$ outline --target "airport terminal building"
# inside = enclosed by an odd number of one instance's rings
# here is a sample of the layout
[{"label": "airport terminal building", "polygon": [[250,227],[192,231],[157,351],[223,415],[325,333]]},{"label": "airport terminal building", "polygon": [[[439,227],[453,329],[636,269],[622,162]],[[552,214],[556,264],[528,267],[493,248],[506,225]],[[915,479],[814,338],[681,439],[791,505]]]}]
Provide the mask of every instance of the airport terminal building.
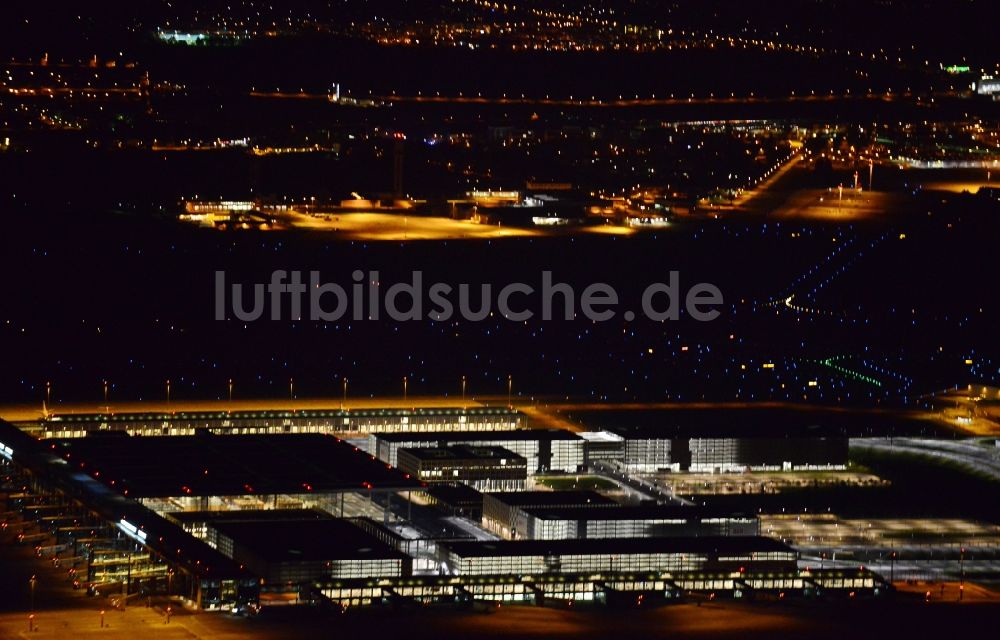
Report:
[{"label": "airport terminal building", "polygon": [[233,609],[299,599],[332,602],[342,606],[400,601],[465,602],[472,600],[536,602],[562,598],[599,602],[639,593],[675,598],[687,590],[727,589],[734,594],[755,589],[879,588],[879,578],[862,569],[837,575],[799,569],[797,552],[778,541],[760,537],[756,516],[688,505],[622,504],[595,491],[524,491],[535,474],[601,472],[603,464],[624,464],[630,440],[660,443],[632,455],[652,457],[652,465],[768,466],[776,459],[792,458],[792,467],[837,459],[837,436],[821,431],[791,438],[772,433],[731,449],[726,436],[701,430],[697,436],[639,426],[586,438],[565,429],[516,429],[520,416],[504,411],[479,417],[496,428],[467,430],[469,412],[448,413],[456,430],[438,428],[445,417],[425,414],[427,431],[391,431],[410,422],[413,412],[372,411],[367,443],[342,439],[307,421],[329,419],[310,414],[300,423],[276,424],[277,411],[236,426],[217,413],[165,422],[158,414],[121,414],[112,419],[56,420],[59,430],[32,424],[22,429],[0,420],[0,460],[6,483],[19,488],[3,498],[21,539],[63,552],[89,591],[181,595],[196,607]]}]

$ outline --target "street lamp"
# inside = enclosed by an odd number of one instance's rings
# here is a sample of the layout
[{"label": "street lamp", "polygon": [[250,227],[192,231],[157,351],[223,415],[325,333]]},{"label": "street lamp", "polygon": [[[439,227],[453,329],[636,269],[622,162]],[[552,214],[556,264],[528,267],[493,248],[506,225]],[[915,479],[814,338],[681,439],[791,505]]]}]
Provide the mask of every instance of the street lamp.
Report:
[{"label": "street lamp", "polygon": [[36,575],[32,575],[29,580],[30,590],[30,611],[34,611],[35,590],[37,581]]},{"label": "street lamp", "polygon": [[341,410],[345,409],[346,405],[348,389],[348,380],[345,376],[343,379],[343,397],[341,405]]},{"label": "street lamp", "polygon": [[171,381],[168,378],[166,381],[166,401],[169,408],[170,402]]},{"label": "street lamp", "polygon": [[408,385],[408,380],[406,376],[404,376],[403,379],[403,389],[404,403],[405,403],[407,399]]},{"label": "street lamp", "polygon": [[123,584],[122,612],[126,610],[131,584],[132,558],[132,553],[130,550],[127,554],[126,578]]},{"label": "street lamp", "polygon": [[964,561],[965,549],[963,546],[960,550],[960,589],[964,589]]},{"label": "street lamp", "polygon": [[466,376],[462,375],[461,380],[462,398],[463,408],[465,408],[466,388]]},{"label": "street lamp", "polygon": [[508,375],[508,383],[507,387],[508,395],[508,408],[512,408],[512,375]]},{"label": "street lamp", "polygon": [[230,378],[228,381],[228,399],[230,404],[232,403],[233,395],[233,380]]}]

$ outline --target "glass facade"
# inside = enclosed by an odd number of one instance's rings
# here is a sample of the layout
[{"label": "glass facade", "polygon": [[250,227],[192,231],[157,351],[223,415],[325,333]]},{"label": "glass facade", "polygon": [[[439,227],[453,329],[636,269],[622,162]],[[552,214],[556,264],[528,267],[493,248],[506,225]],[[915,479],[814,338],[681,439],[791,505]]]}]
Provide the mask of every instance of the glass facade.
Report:
[{"label": "glass facade", "polygon": [[374,434],[369,437],[369,450],[382,460],[394,466],[399,466],[399,450],[407,448],[430,448],[446,445],[466,445],[503,447],[526,459],[529,476],[542,471],[575,472],[585,464],[585,441],[575,437],[554,437],[550,431],[541,430],[535,438],[524,437],[525,432],[521,431],[516,437],[506,437],[502,434],[498,434],[494,437],[483,433],[478,433],[466,439],[460,436],[454,437],[448,434],[426,434],[422,437],[415,433],[412,438],[384,438]]},{"label": "glass facade", "polygon": [[455,575],[495,575],[504,574],[525,575],[555,573],[643,572],[676,571],[693,571],[701,569],[708,559],[703,556],[667,552],[661,553],[636,553],[626,554],[604,553],[553,555],[509,555],[462,557],[452,551],[446,555],[445,563]]}]

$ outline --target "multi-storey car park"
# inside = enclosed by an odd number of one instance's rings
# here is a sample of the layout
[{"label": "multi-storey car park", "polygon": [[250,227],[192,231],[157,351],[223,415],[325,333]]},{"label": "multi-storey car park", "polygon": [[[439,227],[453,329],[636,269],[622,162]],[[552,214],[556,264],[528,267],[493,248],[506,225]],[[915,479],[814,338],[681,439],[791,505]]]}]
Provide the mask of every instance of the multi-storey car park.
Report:
[{"label": "multi-storey car park", "polygon": [[369,436],[369,450],[383,461],[393,465],[398,465],[399,451],[403,449],[430,448],[457,445],[492,446],[505,448],[526,459],[528,475],[553,471],[560,472],[577,472],[585,463],[585,440],[572,432],[560,429],[519,429],[504,431],[429,432],[425,433],[409,432],[375,433]]},{"label": "multi-storey car park", "polygon": [[500,490],[505,491],[524,489],[528,475],[527,462],[524,457],[502,447],[490,446],[455,445],[446,447],[418,448],[405,448],[398,451],[399,468],[423,482],[457,481],[482,491]]},{"label": "multi-storey car park", "polygon": [[593,431],[586,434],[589,463],[610,463],[630,472],[683,471],[703,473],[806,470],[844,470],[847,464],[850,439],[924,435],[939,436],[945,431],[940,426],[919,417],[896,413],[818,408],[792,408],[759,406],[734,409],[610,409],[573,412],[573,416]]}]

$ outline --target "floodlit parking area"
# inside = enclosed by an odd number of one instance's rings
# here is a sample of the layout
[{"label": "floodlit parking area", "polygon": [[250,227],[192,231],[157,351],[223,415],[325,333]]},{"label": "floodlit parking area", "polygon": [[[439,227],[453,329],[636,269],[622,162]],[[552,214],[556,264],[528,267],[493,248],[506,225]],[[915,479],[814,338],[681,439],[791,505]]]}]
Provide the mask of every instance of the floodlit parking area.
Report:
[{"label": "floodlit parking area", "polygon": [[866,472],[842,471],[783,471],[781,472],[757,472],[712,474],[694,473],[664,473],[641,475],[643,479],[664,487],[681,496],[776,493],[791,489],[842,486],[877,487],[887,483],[877,476]]},{"label": "floodlit parking area", "polygon": [[992,524],[963,519],[895,518],[865,519],[844,519],[832,514],[801,515],[764,515],[760,517],[762,534],[780,539],[794,546],[825,546],[858,545],[891,547],[910,544],[943,545],[1000,546],[1000,527]]}]

